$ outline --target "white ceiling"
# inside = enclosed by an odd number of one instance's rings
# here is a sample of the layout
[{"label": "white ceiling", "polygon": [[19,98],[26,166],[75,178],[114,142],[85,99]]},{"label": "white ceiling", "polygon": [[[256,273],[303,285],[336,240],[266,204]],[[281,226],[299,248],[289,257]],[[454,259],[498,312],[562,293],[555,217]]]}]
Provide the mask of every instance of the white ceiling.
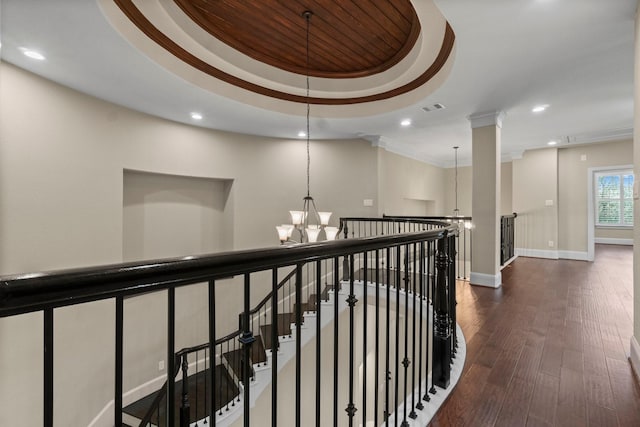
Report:
[{"label": "white ceiling", "polygon": [[[449,78],[439,89],[416,105],[376,116],[342,119],[311,119],[311,138],[349,138],[365,136],[390,150],[439,165],[450,166],[453,160],[453,146],[460,146],[459,157],[462,164],[469,163],[471,154],[471,130],[467,117],[472,114],[500,110],[505,112],[502,135],[503,157],[518,156],[525,150],[546,147],[549,140],[557,140],[562,145],[597,142],[631,137],[633,122],[634,19],[636,0],[435,0],[456,33],[455,61]],[[0,7],[1,56],[3,60],[85,93],[144,112],[177,121],[194,124],[189,115],[190,111],[201,111],[204,117],[199,126],[265,136],[295,138],[304,125],[303,116],[278,113],[246,105],[203,90],[171,74],[139,52],[120,36],[107,22],[95,0],[2,0]],[[23,55],[19,47],[37,50],[47,56],[45,61],[35,61]],[[421,107],[442,103],[447,109],[425,112]],[[538,104],[549,104],[546,112],[535,114],[530,110]],[[404,118],[412,118],[412,125],[404,129],[399,123]]]}]

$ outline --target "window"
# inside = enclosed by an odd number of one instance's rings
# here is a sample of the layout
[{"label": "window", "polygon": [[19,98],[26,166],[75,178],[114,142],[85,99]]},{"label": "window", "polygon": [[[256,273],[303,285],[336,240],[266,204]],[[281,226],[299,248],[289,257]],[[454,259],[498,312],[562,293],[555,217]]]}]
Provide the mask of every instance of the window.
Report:
[{"label": "window", "polygon": [[633,226],[633,190],[634,176],[632,170],[613,170],[595,174],[596,216],[596,226],[619,226],[628,227]]}]

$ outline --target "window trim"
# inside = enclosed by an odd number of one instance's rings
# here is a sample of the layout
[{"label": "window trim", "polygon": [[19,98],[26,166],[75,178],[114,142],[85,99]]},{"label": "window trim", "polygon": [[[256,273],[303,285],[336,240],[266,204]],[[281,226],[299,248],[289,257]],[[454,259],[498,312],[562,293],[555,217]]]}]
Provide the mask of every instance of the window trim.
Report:
[{"label": "window trim", "polygon": [[[624,175],[632,175],[635,183],[635,176],[633,167],[616,167],[614,168],[604,168],[593,171],[593,183],[592,187],[594,216],[595,227],[601,229],[619,229],[624,230],[633,229],[634,223],[624,223],[624,201],[627,200],[634,201],[632,193],[631,198],[624,198]],[[598,196],[598,178],[602,176],[616,176],[620,176],[620,193],[621,197],[616,199],[600,199]],[[619,202],[620,208],[620,221],[614,224],[608,223],[599,223],[598,207],[600,200],[610,200]]]}]

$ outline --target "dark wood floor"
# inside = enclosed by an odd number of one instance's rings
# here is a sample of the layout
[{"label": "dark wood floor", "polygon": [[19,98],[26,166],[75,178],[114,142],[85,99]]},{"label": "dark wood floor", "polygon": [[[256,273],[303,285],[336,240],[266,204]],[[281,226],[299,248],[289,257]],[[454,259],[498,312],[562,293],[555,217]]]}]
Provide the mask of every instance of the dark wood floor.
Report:
[{"label": "dark wood floor", "polygon": [[632,330],[633,290],[632,269],[632,247],[597,245],[595,263],[563,260],[556,261],[531,258],[520,258],[503,270],[503,287],[497,290],[471,286],[465,283],[458,286],[458,320],[467,340],[467,358],[462,378],[430,425],[439,426],[640,426],[640,387],[634,377],[627,358]]}]

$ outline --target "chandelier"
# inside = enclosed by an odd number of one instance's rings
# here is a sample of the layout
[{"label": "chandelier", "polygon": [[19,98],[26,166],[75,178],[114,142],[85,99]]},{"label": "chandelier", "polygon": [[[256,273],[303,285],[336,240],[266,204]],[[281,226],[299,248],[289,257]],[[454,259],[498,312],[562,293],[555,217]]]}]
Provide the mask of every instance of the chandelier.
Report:
[{"label": "chandelier", "polygon": [[[311,11],[306,11],[301,14],[306,20],[306,132],[306,143],[307,167],[306,171],[307,185],[307,194],[303,199],[303,209],[299,211],[294,210],[290,211],[292,223],[276,226],[279,238],[282,244],[288,243],[317,242],[322,232],[324,231],[326,240],[334,240],[338,232],[338,228],[328,226],[332,212],[322,212],[317,210],[314,199],[310,194],[310,121],[309,68],[309,45],[310,21],[313,14]],[[294,240],[293,235],[295,231],[299,236],[299,240]]]}]

